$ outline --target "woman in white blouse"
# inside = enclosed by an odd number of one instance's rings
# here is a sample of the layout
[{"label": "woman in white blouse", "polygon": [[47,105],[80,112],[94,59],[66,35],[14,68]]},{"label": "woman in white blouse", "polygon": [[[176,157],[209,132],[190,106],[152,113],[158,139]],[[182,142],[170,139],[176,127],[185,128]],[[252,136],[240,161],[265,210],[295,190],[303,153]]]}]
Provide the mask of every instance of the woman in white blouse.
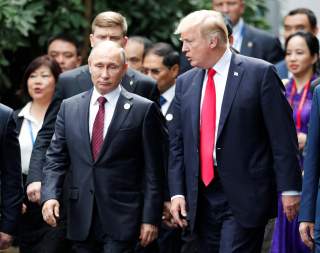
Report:
[{"label": "woman in white blouse", "polygon": [[[35,140],[38,132],[42,125],[46,111],[53,97],[57,80],[61,70],[58,63],[46,55],[36,58],[30,63],[25,72],[23,77],[21,93],[29,98],[29,102],[20,110],[16,111],[17,130],[19,133],[19,139],[21,150],[21,161],[24,184],[28,174],[30,158]],[[20,253],[26,253],[31,252],[35,253],[52,252],[64,252],[60,247],[64,247],[63,238],[64,233],[60,227],[56,228],[51,228],[42,220],[41,209],[39,205],[29,202],[26,197],[24,203],[24,208],[21,222],[19,239]]]}]

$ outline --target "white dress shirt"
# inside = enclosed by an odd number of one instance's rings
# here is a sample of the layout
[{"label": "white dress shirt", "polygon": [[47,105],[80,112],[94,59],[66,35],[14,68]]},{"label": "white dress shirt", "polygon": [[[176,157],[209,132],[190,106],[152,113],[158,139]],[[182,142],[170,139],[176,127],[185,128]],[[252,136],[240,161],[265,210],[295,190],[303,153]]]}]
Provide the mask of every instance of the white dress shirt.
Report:
[{"label": "white dress shirt", "polygon": [[233,26],[233,32],[232,32],[234,39],[233,48],[234,48],[240,52],[241,47],[243,39],[244,22],[242,18],[240,18],[237,24]]},{"label": "white dress shirt", "polygon": [[[223,55],[219,60],[213,67],[213,69],[217,72],[214,76],[214,81],[216,93],[216,123],[215,140],[214,147],[217,147],[216,146],[217,136],[220,117],[223,98],[227,80],[228,75],[231,61],[232,54],[229,48],[228,48]],[[207,69],[203,82],[201,97],[200,116],[201,118],[201,113],[204,96],[205,94],[208,77],[208,71]],[[214,148],[213,152],[213,156],[216,166],[216,159],[215,148]]]},{"label": "white dress shirt", "polygon": [[18,115],[18,117],[23,117],[23,121],[21,127],[19,135],[19,141],[21,153],[21,161],[22,173],[26,175],[28,174],[30,161],[31,156],[34,143],[35,140],[39,130],[41,129],[43,122],[43,121],[39,122],[31,115],[30,111],[32,103],[33,102],[28,102],[22,109]]},{"label": "white dress shirt", "polygon": [[89,129],[90,139],[91,141],[94,121],[98,112],[99,108],[99,103],[97,99],[102,96],[106,98],[107,100],[105,104],[105,108],[104,127],[103,135],[104,139],[110,125],[115,109],[121,90],[121,86],[119,85],[118,87],[109,93],[102,95],[97,91],[95,87],[94,86],[93,90],[90,103],[89,114]]},{"label": "white dress shirt", "polygon": [[163,115],[166,115],[167,111],[168,111],[169,107],[170,106],[175,94],[175,84],[173,85],[167,90],[163,93],[160,95],[166,99],[166,102],[161,106],[161,110]]}]

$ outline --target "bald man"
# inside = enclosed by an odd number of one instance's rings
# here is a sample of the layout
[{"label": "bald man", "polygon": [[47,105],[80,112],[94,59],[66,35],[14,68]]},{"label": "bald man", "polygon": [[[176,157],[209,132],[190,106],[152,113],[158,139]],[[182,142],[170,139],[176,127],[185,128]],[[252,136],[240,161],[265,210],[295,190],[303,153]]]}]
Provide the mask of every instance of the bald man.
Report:
[{"label": "bald man", "polygon": [[69,187],[67,237],[73,241],[73,252],[113,252],[117,253],[132,252],[138,238],[142,246],[146,246],[157,237],[158,230],[157,226],[161,221],[163,193],[163,173],[164,163],[162,158],[165,147],[166,132],[160,111],[155,103],[125,90],[120,84],[121,80],[127,69],[124,50],[117,43],[110,41],[104,41],[94,47],[88,59],[88,65],[94,87],[90,90],[68,99],[63,102],[56,121],[55,134],[47,153],[47,163],[43,170],[44,176],[41,197],[43,204],[43,218],[50,226],[56,226],[59,215],[59,204],[65,175],[68,169],[70,176]]}]

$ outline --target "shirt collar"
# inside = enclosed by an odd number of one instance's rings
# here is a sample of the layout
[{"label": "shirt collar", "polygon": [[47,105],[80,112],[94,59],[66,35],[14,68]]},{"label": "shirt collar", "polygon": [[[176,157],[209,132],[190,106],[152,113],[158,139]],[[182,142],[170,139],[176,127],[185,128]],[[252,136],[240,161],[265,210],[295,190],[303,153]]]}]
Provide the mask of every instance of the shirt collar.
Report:
[{"label": "shirt collar", "polygon": [[223,55],[213,67],[217,74],[224,75],[228,75],[228,68],[225,67],[228,66],[229,66],[231,61],[232,53],[230,49],[228,47]]},{"label": "shirt collar", "polygon": [[120,95],[121,89],[121,85],[118,85],[118,87],[110,92],[102,96],[94,86],[91,99],[91,105],[97,105],[98,103],[97,99],[101,96],[105,97],[107,100],[107,102],[114,106],[115,106]]},{"label": "shirt collar", "polygon": [[173,85],[167,90],[163,93],[160,95],[162,96],[167,100],[165,101],[170,101],[168,102],[172,101],[173,98],[175,94],[175,84]]},{"label": "shirt collar", "polygon": [[243,18],[240,18],[237,24],[233,26],[233,33],[234,37],[239,37],[243,34],[241,34],[244,26],[244,23]]},{"label": "shirt collar", "polygon": [[29,102],[23,107],[18,115],[18,117],[22,117],[26,119],[31,121],[32,122],[37,123],[37,122],[33,116],[32,116],[30,112],[32,103],[32,101]]}]

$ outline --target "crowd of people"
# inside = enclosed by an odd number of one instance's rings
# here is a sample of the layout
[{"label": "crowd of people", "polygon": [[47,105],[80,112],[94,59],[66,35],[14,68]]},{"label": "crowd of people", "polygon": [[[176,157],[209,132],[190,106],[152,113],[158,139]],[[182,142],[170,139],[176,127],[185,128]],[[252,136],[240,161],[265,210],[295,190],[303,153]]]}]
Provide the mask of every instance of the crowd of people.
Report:
[{"label": "crowd of people", "polygon": [[[87,65],[82,65],[79,44],[69,35],[61,34],[48,39],[47,55],[36,57],[26,68],[18,94],[26,105],[15,111],[0,103],[1,177],[1,205],[0,250],[15,245],[21,253],[198,253],[258,253],[265,247],[269,253],[297,253],[320,252],[320,206],[318,196],[320,173],[320,87],[319,43],[316,17],[312,10],[305,8],[292,9],[284,18],[284,47],[275,36],[246,24],[242,17],[245,7],[244,0],[212,0],[213,10],[202,10],[193,12],[181,19],[175,32],[180,37],[182,44],[181,53],[165,42],[153,42],[142,36],[127,37],[128,26],[125,17],[114,11],[101,12],[92,21],[90,39],[91,49]],[[273,239],[268,241],[267,234]]]}]

